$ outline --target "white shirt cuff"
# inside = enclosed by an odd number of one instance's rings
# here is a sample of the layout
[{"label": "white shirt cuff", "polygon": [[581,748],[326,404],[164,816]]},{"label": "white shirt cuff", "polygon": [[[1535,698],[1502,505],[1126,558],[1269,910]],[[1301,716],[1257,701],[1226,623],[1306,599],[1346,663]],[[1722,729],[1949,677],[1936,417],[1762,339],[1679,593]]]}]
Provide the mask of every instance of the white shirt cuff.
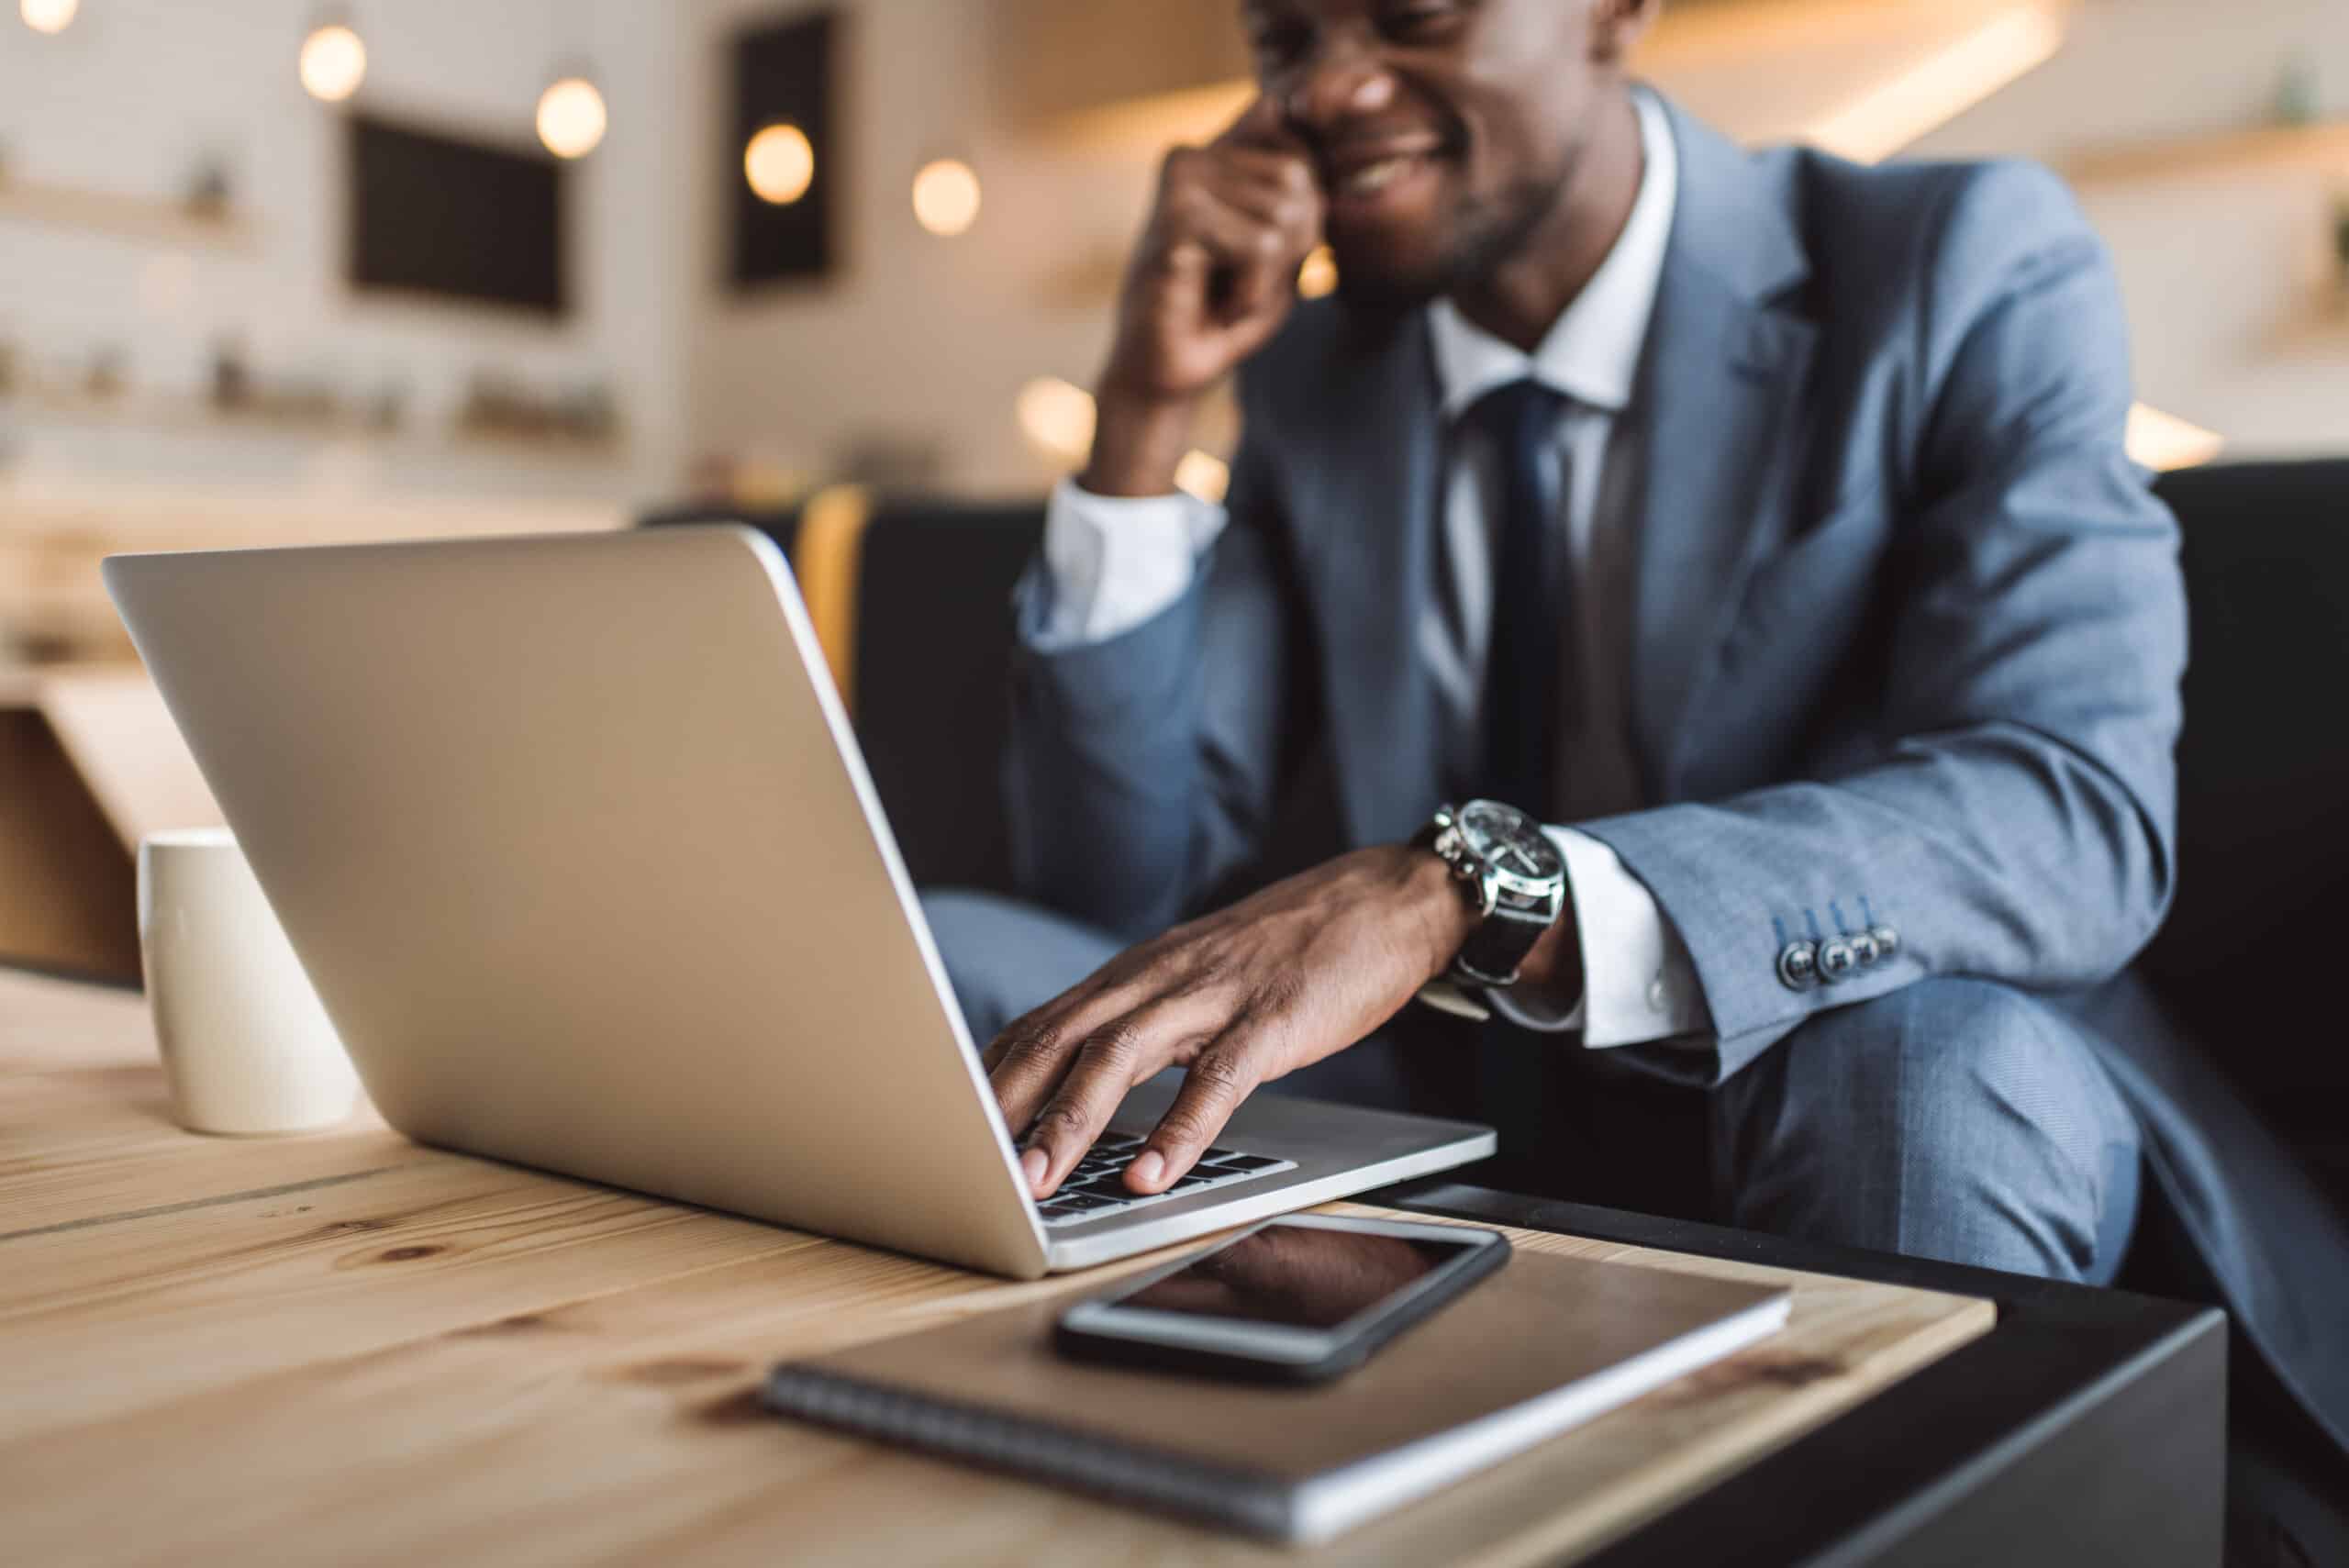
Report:
[{"label": "white shirt cuff", "polygon": [[1569,828],[1553,826],[1546,828],[1564,857],[1584,964],[1584,993],[1570,1008],[1562,1010],[1531,993],[1496,992],[1491,1000],[1502,1016],[1522,1027],[1548,1033],[1581,1029],[1585,1047],[1598,1049],[1641,1044],[1682,1036],[1709,1034],[1711,1024],[1693,963],[1685,943],[1647,888],[1606,844]]},{"label": "white shirt cuff", "polygon": [[1182,492],[1150,497],[1108,497],[1091,495],[1068,478],[1057,485],[1050,500],[1042,544],[1046,604],[1037,606],[1032,641],[1048,651],[1108,640],[1147,622],[1174,604],[1191,585],[1197,559],[1219,536],[1229,519],[1224,509]]}]

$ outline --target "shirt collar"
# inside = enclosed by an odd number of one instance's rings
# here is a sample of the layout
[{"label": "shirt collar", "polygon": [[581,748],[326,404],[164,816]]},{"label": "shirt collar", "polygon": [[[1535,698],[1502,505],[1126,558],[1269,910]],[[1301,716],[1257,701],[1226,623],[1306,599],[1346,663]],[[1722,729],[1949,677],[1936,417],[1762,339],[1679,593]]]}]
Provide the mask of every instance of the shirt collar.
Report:
[{"label": "shirt collar", "polygon": [[1625,227],[1598,270],[1557,319],[1531,356],[1470,323],[1446,297],[1429,307],[1429,323],[1444,416],[1453,418],[1495,387],[1531,376],[1583,405],[1618,412],[1628,404],[1664,262],[1677,194],[1677,151],[1669,122],[1652,93],[1634,89],[1644,164],[1641,183]]}]

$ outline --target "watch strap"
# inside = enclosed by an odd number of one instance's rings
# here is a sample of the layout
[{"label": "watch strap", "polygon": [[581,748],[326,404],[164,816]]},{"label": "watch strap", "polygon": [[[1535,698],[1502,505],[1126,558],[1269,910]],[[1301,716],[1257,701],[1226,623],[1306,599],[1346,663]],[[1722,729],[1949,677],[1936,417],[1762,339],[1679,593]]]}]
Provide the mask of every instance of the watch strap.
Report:
[{"label": "watch strap", "polygon": [[1480,986],[1503,987],[1514,984],[1525,961],[1554,921],[1557,912],[1518,908],[1505,902],[1497,905],[1471,933],[1456,957],[1451,973],[1456,979]]}]

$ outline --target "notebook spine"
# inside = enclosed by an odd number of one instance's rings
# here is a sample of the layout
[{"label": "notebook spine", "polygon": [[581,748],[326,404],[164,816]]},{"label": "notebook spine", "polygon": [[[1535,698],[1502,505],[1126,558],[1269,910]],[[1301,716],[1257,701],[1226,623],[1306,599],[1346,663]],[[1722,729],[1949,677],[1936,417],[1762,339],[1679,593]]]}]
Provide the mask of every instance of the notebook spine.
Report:
[{"label": "notebook spine", "polygon": [[763,1391],[764,1403],[779,1414],[1091,1492],[1105,1498],[1161,1507],[1277,1540],[1294,1540],[1297,1520],[1291,1487],[1249,1473],[1206,1464],[1186,1456],[1108,1440],[1072,1429],[839,1376],[810,1367],[785,1364],[773,1371]]}]

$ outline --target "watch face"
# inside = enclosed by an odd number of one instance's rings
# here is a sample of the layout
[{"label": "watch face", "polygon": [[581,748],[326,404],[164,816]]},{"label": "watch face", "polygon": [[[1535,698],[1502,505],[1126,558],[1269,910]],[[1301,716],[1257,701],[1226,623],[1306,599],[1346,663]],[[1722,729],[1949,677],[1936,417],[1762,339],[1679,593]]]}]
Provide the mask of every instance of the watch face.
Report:
[{"label": "watch face", "polygon": [[1460,833],[1469,850],[1504,873],[1516,878],[1542,881],[1564,874],[1563,856],[1540,825],[1520,810],[1496,802],[1474,801],[1462,807],[1456,816]]}]

